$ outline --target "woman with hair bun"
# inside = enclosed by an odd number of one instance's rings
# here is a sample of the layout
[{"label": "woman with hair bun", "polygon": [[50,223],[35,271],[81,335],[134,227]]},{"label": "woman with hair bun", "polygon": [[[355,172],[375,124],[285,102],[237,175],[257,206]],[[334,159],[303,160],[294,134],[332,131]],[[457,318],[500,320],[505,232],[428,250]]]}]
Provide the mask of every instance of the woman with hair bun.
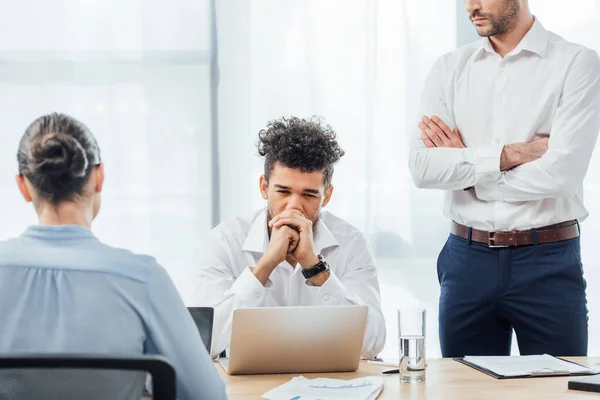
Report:
[{"label": "woman with hair bun", "polygon": [[[108,246],[99,241],[91,231],[92,222],[100,210],[100,198],[104,181],[104,170],[97,142],[88,128],[72,117],[62,114],[51,114],[37,118],[26,130],[19,144],[17,184],[24,199],[32,203],[39,218],[39,225],[31,226],[20,236],[0,243],[0,354],[31,353],[76,353],[131,356],[154,354],[165,356],[176,369],[178,399],[226,399],[225,387],[202,342],[197,328],[166,271],[151,257]],[[129,380],[120,385],[98,379],[93,380],[102,394],[112,390],[109,399],[139,399],[143,384],[143,375],[120,374]],[[37,398],[35,377],[9,375],[8,379],[18,380],[7,385],[4,377],[0,373],[0,398]],[[89,398],[92,383],[87,382],[85,394]]]}]

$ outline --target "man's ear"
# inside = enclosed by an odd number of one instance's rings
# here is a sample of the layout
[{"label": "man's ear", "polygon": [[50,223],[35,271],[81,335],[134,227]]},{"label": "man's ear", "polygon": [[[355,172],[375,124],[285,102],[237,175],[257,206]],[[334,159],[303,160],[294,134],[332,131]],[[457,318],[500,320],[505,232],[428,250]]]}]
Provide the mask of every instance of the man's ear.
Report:
[{"label": "man's ear", "polygon": [[16,182],[21,193],[23,197],[26,202],[32,202],[32,198],[28,186],[27,188],[26,178],[22,175],[18,174],[16,177]]},{"label": "man's ear", "polygon": [[104,164],[100,162],[95,168],[93,172],[95,176],[95,193],[101,193],[102,191],[104,180]]},{"label": "man's ear", "polygon": [[267,200],[268,198],[268,182],[267,178],[263,175],[261,175],[260,180],[260,191],[262,196],[264,200]]},{"label": "man's ear", "polygon": [[325,207],[329,202],[331,198],[333,191],[334,187],[332,186],[330,186],[325,192],[324,199],[321,207]]}]

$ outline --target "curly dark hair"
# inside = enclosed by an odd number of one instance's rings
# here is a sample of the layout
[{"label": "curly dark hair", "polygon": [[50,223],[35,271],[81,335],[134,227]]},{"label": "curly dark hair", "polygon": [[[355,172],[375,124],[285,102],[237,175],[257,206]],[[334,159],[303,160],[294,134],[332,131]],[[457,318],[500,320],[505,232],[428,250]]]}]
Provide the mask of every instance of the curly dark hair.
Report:
[{"label": "curly dark hair", "polygon": [[268,181],[271,172],[277,162],[289,168],[299,169],[303,172],[323,171],[325,188],[330,188],[333,174],[333,166],[345,153],[338,144],[336,140],[336,134],[329,125],[322,125],[319,117],[313,117],[308,120],[295,117],[283,118],[268,122],[267,128],[260,131],[257,145],[259,155],[265,157],[264,174]]}]

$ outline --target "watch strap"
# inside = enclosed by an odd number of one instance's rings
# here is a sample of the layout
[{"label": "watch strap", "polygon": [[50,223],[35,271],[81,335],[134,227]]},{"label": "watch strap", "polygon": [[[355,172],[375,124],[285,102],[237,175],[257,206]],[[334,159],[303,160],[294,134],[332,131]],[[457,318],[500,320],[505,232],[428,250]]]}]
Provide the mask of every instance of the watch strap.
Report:
[{"label": "watch strap", "polygon": [[304,275],[305,279],[309,279],[314,276],[324,271],[329,270],[329,266],[325,260],[321,255],[318,255],[320,261],[314,266],[310,268],[304,269],[302,271],[303,277]]}]

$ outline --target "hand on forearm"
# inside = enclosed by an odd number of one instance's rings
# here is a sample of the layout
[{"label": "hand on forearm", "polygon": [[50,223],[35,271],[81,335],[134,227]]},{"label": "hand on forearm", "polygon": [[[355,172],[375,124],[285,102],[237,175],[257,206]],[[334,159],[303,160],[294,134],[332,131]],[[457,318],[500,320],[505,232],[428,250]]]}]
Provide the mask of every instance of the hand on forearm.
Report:
[{"label": "hand on forearm", "polygon": [[518,165],[522,164],[519,158],[519,154],[518,147],[524,143],[518,143],[514,144],[504,145],[501,155],[500,162],[500,171],[506,171],[511,169]]},{"label": "hand on forearm", "polygon": [[548,137],[536,140],[531,142],[515,143],[504,146],[501,156],[500,163],[500,167],[501,171],[506,171],[523,164],[537,160],[545,154],[548,148]]},{"label": "hand on forearm", "polygon": [[426,146],[429,148],[439,147],[454,148],[464,148],[466,147],[463,142],[460,133],[456,127],[453,131],[449,126],[437,116],[432,116],[431,120],[428,116],[423,116],[418,126],[421,131],[421,138]]}]

